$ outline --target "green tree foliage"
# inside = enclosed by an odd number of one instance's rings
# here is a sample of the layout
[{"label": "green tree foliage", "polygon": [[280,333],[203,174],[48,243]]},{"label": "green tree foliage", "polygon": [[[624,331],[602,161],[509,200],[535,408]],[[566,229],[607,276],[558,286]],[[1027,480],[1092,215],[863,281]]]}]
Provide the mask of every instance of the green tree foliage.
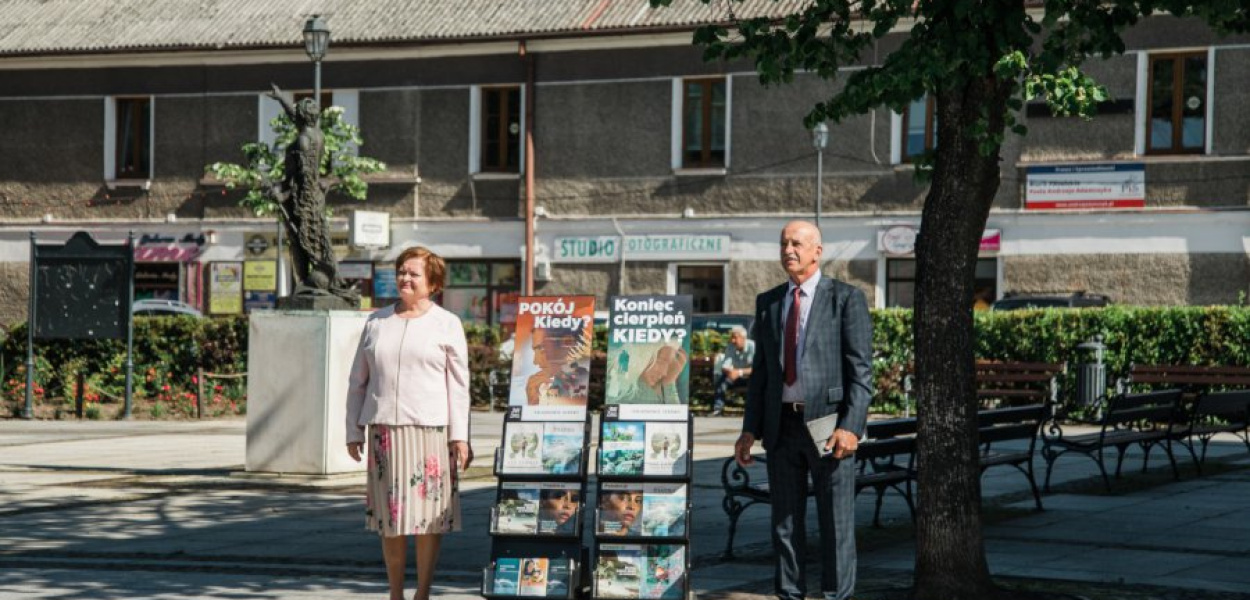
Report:
[{"label": "green tree foliage", "polygon": [[[284,173],[284,150],[296,138],[297,130],[289,117],[284,112],[269,122],[276,136],[272,146],[257,142],[243,143],[244,164],[218,162],[205,166],[206,173],[225,183],[228,190],[241,186],[248,191],[240,203],[260,217],[280,212],[269,190],[282,180]],[[330,106],[323,113],[319,122],[325,139],[320,175],[333,183],[328,191],[341,193],[358,201],[366,199],[368,186],[361,176],[386,170],[386,165],[379,160],[357,155],[356,150],[364,144],[359,129],[344,121],[342,107]]]}]

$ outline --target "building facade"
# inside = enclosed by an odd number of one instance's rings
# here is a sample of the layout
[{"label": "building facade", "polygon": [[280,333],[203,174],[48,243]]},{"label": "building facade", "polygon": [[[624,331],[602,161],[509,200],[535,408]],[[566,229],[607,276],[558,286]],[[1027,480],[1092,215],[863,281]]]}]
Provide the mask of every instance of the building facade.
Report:
[{"label": "building facade", "polygon": [[[814,216],[818,157],[801,117],[841,85],[800,73],[791,86],[761,87],[749,64],[707,63],[690,43],[692,24],[717,19],[714,6],[661,9],[560,1],[517,14],[483,13],[469,1],[424,19],[397,19],[402,2],[324,3],[334,38],[323,66],[323,101],[341,107],[366,140],[360,152],[388,163],[361,204],[333,197],[335,239],[346,277],[358,281],[371,306],[395,296],[391,262],[405,246],[426,244],[453,264],[443,302],[473,322],[508,322],[508,301],[524,288],[527,192],[533,192],[535,294],[690,293],[698,312],[750,312],[755,294],[781,280],[776,240],[784,221]],[[30,231],[50,242],[84,229],[106,243],[136,232],[137,294],[183,300],[218,315],[272,305],[277,286],[275,220],[253,217],[237,205],[241,194],[204,175],[209,162],[242,162],[242,143],[273,140],[268,123],[281,109],[265,95],[272,82],[297,94],[311,93],[312,67],[297,39],[305,16],[231,0],[212,1],[218,21],[100,2],[76,15],[31,13],[75,10],[28,0],[0,5],[0,23],[16,33],[0,37],[0,260],[0,321],[25,319]],[[1095,292],[1123,304],[1227,304],[1244,300],[1250,276],[1250,36],[1220,38],[1197,22],[1155,16],[1127,33],[1127,53],[1086,67],[1114,96],[1093,121],[1052,117],[1043,106],[1029,105],[1021,116],[1030,133],[1008,139],[1003,151],[1002,184],[984,236],[976,278],[979,305],[1012,292]],[[900,115],[884,109],[831,125],[820,174],[826,273],[862,287],[876,307],[910,306],[914,290],[912,248],[925,192],[909,159],[935,144],[931,101],[920,97]],[[347,217],[353,209],[388,215],[384,245],[351,246]],[[113,47],[71,27],[84,20],[118,28]]]}]

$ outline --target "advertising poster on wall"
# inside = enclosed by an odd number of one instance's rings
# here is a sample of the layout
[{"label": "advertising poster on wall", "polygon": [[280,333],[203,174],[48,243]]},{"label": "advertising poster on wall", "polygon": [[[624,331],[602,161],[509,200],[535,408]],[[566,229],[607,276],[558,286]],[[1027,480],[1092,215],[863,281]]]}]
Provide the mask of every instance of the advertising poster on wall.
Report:
[{"label": "advertising poster on wall", "polygon": [[215,262],[210,265],[209,280],[210,303],[209,312],[213,314],[239,314],[243,312],[242,284],[243,280],[243,262]]},{"label": "advertising poster on wall", "polygon": [[612,298],[610,307],[605,402],[609,405],[674,405],[673,417],[684,419],[689,398],[692,300],[690,296],[650,296],[624,296]]},{"label": "advertising poster on wall", "polygon": [[523,407],[524,420],[566,420],[583,421],[588,398],[593,331],[594,296],[563,296],[559,297],[521,297],[518,302],[509,405]]}]

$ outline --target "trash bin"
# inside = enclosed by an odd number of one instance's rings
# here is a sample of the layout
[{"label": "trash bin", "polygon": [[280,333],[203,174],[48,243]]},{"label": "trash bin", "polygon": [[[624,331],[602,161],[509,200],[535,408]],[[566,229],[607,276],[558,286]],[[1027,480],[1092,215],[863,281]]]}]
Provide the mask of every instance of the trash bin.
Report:
[{"label": "trash bin", "polygon": [[1099,334],[1089,341],[1078,345],[1076,349],[1093,353],[1093,362],[1080,363],[1076,367],[1076,398],[1077,406],[1086,407],[1098,404],[1105,395],[1107,387],[1106,367],[1102,360],[1106,347],[1103,343],[1103,336]]}]

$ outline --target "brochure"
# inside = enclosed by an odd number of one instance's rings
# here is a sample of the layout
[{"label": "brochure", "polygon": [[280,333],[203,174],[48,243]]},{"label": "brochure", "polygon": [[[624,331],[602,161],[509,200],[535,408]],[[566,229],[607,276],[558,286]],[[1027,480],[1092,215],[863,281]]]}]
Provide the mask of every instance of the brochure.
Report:
[{"label": "brochure", "polygon": [[679,537],[685,534],[687,495],[687,485],[683,483],[631,483],[603,482],[599,489],[596,533],[603,536]]},{"label": "brochure", "polygon": [[600,441],[600,456],[599,473],[605,475],[637,475],[642,473],[645,450],[645,424],[640,422],[618,422],[604,421]]},{"label": "brochure", "polygon": [[649,545],[633,544],[600,544],[595,569],[595,582],[598,596],[604,598],[652,599],[663,600],[682,600],[685,588],[685,547],[681,545],[653,544]]},{"label": "brochure", "polygon": [[540,505],[540,490],[533,484],[505,482],[501,484],[499,500],[496,505],[497,522],[494,530],[499,533],[520,534],[534,534],[538,532]]},{"label": "brochure", "polygon": [[573,422],[524,422],[508,421],[505,426],[503,453],[501,472],[505,474],[534,474],[567,475],[580,473],[582,455],[584,443],[584,424]]},{"label": "brochure", "polygon": [[509,402],[510,406],[576,406],[584,408],[587,404],[593,331],[594,296],[562,296],[558,297],[521,297],[518,302]]},{"label": "brochure", "polygon": [[605,399],[606,405],[629,404],[664,404],[687,405],[689,400],[692,300],[691,296],[646,296],[613,296],[610,306]]}]

